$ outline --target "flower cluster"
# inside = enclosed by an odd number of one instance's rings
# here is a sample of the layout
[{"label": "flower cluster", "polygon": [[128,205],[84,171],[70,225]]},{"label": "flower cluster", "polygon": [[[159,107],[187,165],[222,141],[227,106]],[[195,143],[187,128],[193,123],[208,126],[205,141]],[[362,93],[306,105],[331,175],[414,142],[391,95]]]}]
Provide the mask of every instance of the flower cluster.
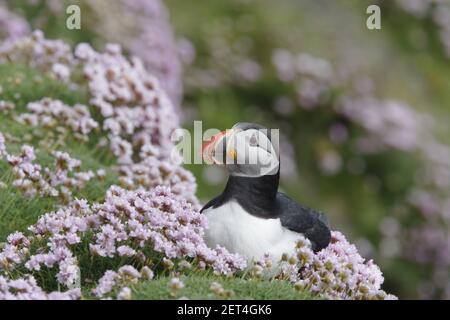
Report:
[{"label": "flower cluster", "polygon": [[0,39],[5,38],[12,39],[21,37],[29,33],[29,28],[28,24],[25,19],[9,11],[5,4],[0,0]]},{"label": "flower cluster", "polygon": [[169,287],[171,291],[171,294],[174,296],[186,286],[184,284],[179,278],[175,277],[169,281]]},{"label": "flower cluster", "polygon": [[[85,21],[96,21],[88,27],[97,35],[97,41],[121,43],[128,52],[142,59],[148,71],[157,78],[175,106],[178,107],[181,102],[182,88],[182,67],[177,42],[173,34],[169,20],[169,16],[164,4],[161,0],[120,0],[112,2],[105,0],[98,0],[94,1],[78,1],[86,16]],[[49,17],[55,16],[59,17],[65,13],[65,7],[60,1],[49,0],[29,1],[30,6],[40,5],[42,10],[37,15],[35,22],[32,22],[33,28],[44,28],[53,22]],[[27,22],[20,17],[13,16],[9,11],[4,20],[8,31],[20,37],[29,33]],[[66,74],[67,70],[64,65],[58,65],[56,68]],[[0,11],[0,18],[7,13]]]},{"label": "flower cluster", "polygon": [[107,47],[107,51],[103,54],[99,54],[87,45],[79,45],[74,54],[84,65],[84,75],[86,76],[92,97],[91,104],[98,108],[105,119],[103,123],[103,130],[107,133],[112,152],[117,158],[120,165],[119,172],[123,185],[129,188],[144,187],[150,188],[160,185],[166,185],[171,187],[173,192],[182,195],[193,203],[197,202],[195,195],[196,186],[194,177],[190,172],[182,168],[173,153],[174,144],[170,138],[178,124],[178,119],[169,100],[160,88],[156,79],[147,74],[140,60],[134,58],[130,64],[121,54],[120,47],[111,45]]},{"label": "flower cluster", "polygon": [[[287,278],[295,284],[295,288],[299,290],[307,290],[313,293],[318,294],[331,299],[395,299],[396,297],[386,294],[381,288],[384,279],[378,266],[371,261],[366,261],[359,254],[355,246],[349,243],[341,233],[333,231],[330,245],[316,254],[311,249],[309,240],[302,238],[297,243],[295,255],[290,256],[286,254],[282,257],[282,261],[278,270],[283,277]],[[269,256],[258,262],[253,269],[255,276],[262,276],[264,273],[264,269],[271,269],[274,265]]]},{"label": "flower cluster", "polygon": [[153,271],[149,267],[145,266],[142,268],[140,272],[130,265],[125,265],[121,267],[116,272],[109,270],[101,277],[97,286],[93,290],[93,294],[98,297],[102,298],[110,294],[114,291],[120,290],[118,295],[118,299],[125,299],[125,296],[128,296],[132,293],[124,295],[129,289],[126,285],[132,285],[137,283],[140,279],[151,280],[153,277]]},{"label": "flower cluster", "polygon": [[1,132],[0,133],[0,159],[1,159],[7,155],[6,147],[5,142],[5,138]]},{"label": "flower cluster", "polygon": [[[178,119],[173,110],[172,105],[164,93],[160,88],[157,80],[146,72],[140,60],[134,59],[130,62],[122,55],[120,46],[114,45],[107,45],[105,53],[99,54],[86,44],[80,44],[75,50],[75,56],[82,65],[84,74],[87,79],[91,96],[90,103],[97,108],[105,119],[103,129],[111,135],[110,139],[129,146],[128,149],[132,147],[138,151],[137,156],[143,145],[150,144],[160,149],[167,156],[171,146],[170,136],[178,124]],[[125,163],[130,162],[133,155],[124,153],[120,162]],[[123,142],[128,135],[132,137],[129,141]]]},{"label": "flower cluster", "polygon": [[[0,112],[4,112],[7,113],[15,109],[15,104],[12,102],[8,101],[0,100]],[[1,94],[1,89],[0,92]]]},{"label": "flower cluster", "polygon": [[[394,101],[386,101],[378,99],[371,95],[371,81],[363,77],[339,70],[334,70],[328,61],[303,53],[295,55],[288,51],[280,49],[273,54],[273,61],[280,80],[293,85],[297,94],[297,104],[301,107],[308,110],[324,107],[338,117],[343,117],[355,125],[365,130],[366,135],[358,138],[355,143],[356,150],[362,153],[377,153],[390,149],[411,152],[420,147],[429,126],[427,119],[405,103]],[[332,142],[339,145],[349,139],[348,128],[340,123],[332,123],[329,130]],[[346,94],[333,99],[334,92],[341,90],[346,87]],[[281,108],[275,105],[276,111]],[[283,100],[290,99],[284,96]]]},{"label": "flower cluster", "polygon": [[27,145],[22,145],[20,154],[16,155],[9,154],[6,149],[4,136],[0,132],[0,160],[4,157],[10,166],[11,166],[14,178],[12,185],[23,193],[26,197],[33,197],[37,196],[44,197],[60,197],[64,202],[68,202],[71,198],[73,189],[78,190],[84,188],[87,183],[94,177],[93,171],[81,172],[75,172],[81,165],[81,161],[74,159],[67,153],[58,151],[53,152],[54,164],[55,169],[53,170],[35,163],[36,157],[34,147]]},{"label": "flower cluster", "polygon": [[288,83],[295,82],[298,103],[305,109],[315,108],[323,103],[325,98],[329,98],[329,92],[333,82],[334,72],[329,62],[325,60],[305,53],[301,53],[296,56],[287,50],[279,49],[273,55],[273,63],[276,67],[278,78],[282,81]]},{"label": "flower cluster", "polygon": [[[108,44],[104,53],[98,53],[87,44],[79,44],[73,53],[68,45],[61,41],[45,39],[42,32],[36,31],[31,37],[5,43],[0,48],[0,63],[11,61],[28,64],[56,77],[65,79],[73,86],[88,86],[90,106],[97,108],[101,116],[100,123],[91,118],[89,110],[82,105],[68,106],[58,101],[47,99],[30,103],[27,108],[30,112],[19,115],[17,119],[23,123],[45,127],[55,125],[63,128],[67,128],[84,140],[88,139],[87,134],[98,127],[103,130],[107,140],[101,139],[102,145],[109,145],[120,166],[118,171],[123,185],[129,188],[145,187],[149,188],[162,184],[172,187],[173,191],[182,195],[193,203],[197,203],[195,195],[196,186],[194,178],[190,172],[182,168],[173,156],[174,144],[171,139],[171,135],[178,126],[178,118],[171,102],[160,87],[158,80],[146,71],[140,59],[132,58],[130,62],[122,55],[121,46]],[[82,80],[72,78],[71,75],[81,69],[84,76]]]},{"label": "flower cluster", "polygon": [[178,163],[171,159],[163,160],[158,158],[157,154],[153,153],[147,151],[147,156],[141,162],[127,166],[121,166],[119,170],[119,179],[122,186],[133,189],[139,187],[150,189],[160,185],[170,186],[172,193],[187,200],[196,207],[199,207],[199,202],[195,196],[196,188],[195,178],[191,172],[180,167]]},{"label": "flower cluster", "polygon": [[[69,67],[73,66],[73,56],[70,45],[61,40],[49,40],[45,39],[41,31],[35,31],[31,36],[7,41],[3,41],[0,45],[0,64],[11,62],[20,63],[31,66],[43,71],[53,71],[53,75],[64,74],[65,79],[70,77],[67,74]],[[60,71],[63,69],[65,70],[64,72]]]},{"label": "flower cluster", "polygon": [[219,283],[215,281],[213,281],[210,285],[210,291],[216,296],[222,299],[227,299],[231,298],[234,294],[234,291],[232,290],[223,288],[223,286]]},{"label": "flower cluster", "polygon": [[[218,272],[229,273],[243,268],[246,262],[239,256],[230,254],[222,248],[210,249],[203,243],[202,232],[205,225],[205,219],[182,199],[187,199],[194,204],[198,203],[195,197],[195,181],[191,173],[181,168],[177,160],[171,157],[173,144],[170,137],[178,122],[171,103],[160,88],[157,80],[146,72],[140,60],[136,59],[129,61],[121,54],[121,48],[116,45],[107,45],[105,53],[98,53],[86,44],[79,45],[73,53],[63,42],[44,39],[42,32],[35,32],[32,37],[5,43],[0,50],[0,62],[13,61],[28,64],[60,79],[75,87],[86,85],[90,96],[90,106],[97,108],[101,116],[100,123],[92,119],[88,108],[82,105],[68,106],[59,101],[46,98],[27,104],[27,113],[19,114],[15,119],[21,123],[46,129],[57,128],[67,130],[88,140],[92,130],[99,128],[105,133],[99,144],[109,145],[119,164],[120,182],[130,190],[141,187],[152,188],[162,184],[172,187],[172,192],[162,187],[148,193],[141,190],[133,192],[113,187],[107,192],[105,203],[89,206],[86,200],[76,200],[54,212],[42,216],[36,224],[30,227],[32,235],[26,238],[20,233],[10,236],[0,255],[0,269],[12,271],[18,264],[37,274],[44,268],[53,268],[57,270],[55,281],[69,288],[80,282],[79,259],[74,249],[83,241],[89,241],[89,254],[98,258],[126,257],[136,259],[142,264],[149,259],[148,247],[166,257],[174,259],[184,257],[194,259],[201,268],[210,266]],[[34,163],[36,157],[32,147],[23,146],[20,156],[12,156],[6,152],[4,137],[0,135],[0,152],[10,163],[17,178],[13,184],[27,186],[26,195],[36,195],[48,190],[51,195],[67,195],[72,189],[89,180],[94,176],[93,172],[68,174],[80,166],[80,161],[71,158],[67,153],[54,151],[55,163],[55,172]],[[108,283],[131,284],[123,278],[127,268],[122,267],[118,272],[108,270],[93,293],[100,297],[113,289],[107,290]],[[79,69],[85,77],[80,82],[70,76]],[[149,279],[153,271],[144,266],[142,271]],[[39,250],[33,251],[29,246],[34,243],[40,243]],[[119,295],[123,298],[129,297],[124,287]],[[41,246],[43,240],[47,245]]]},{"label": "flower cluster", "polygon": [[17,121],[22,124],[33,127],[42,127],[48,129],[60,128],[63,130],[68,129],[72,132],[85,140],[89,139],[87,135],[93,130],[99,127],[98,123],[91,117],[88,107],[84,105],[78,104],[73,106],[69,106],[58,100],[54,100],[47,98],[45,98],[40,101],[32,102],[27,105],[28,113],[22,113],[17,117]]},{"label": "flower cluster", "polygon": [[56,292],[47,293],[40,288],[37,284],[36,280],[31,276],[24,278],[13,280],[0,276],[0,300],[73,300],[81,298],[81,292],[79,288],[69,290],[65,292],[55,291]]},{"label": "flower cluster", "polygon": [[407,152],[411,152],[418,149],[422,141],[423,131],[427,129],[426,124],[423,117],[406,104],[395,101],[381,101],[371,97],[345,98],[341,101],[339,112],[347,118],[356,123],[366,130],[367,136],[359,138],[357,142],[357,148],[364,153],[376,153],[388,149],[393,149]]},{"label": "flower cluster", "polygon": [[[39,271],[43,268],[57,268],[56,281],[67,287],[74,285],[80,280],[79,264],[75,249],[83,240],[88,242],[92,257],[112,258],[117,257],[133,257],[144,264],[153,258],[148,249],[170,259],[190,258],[202,268],[211,267],[218,273],[229,274],[246,267],[245,259],[235,254],[231,254],[223,248],[209,249],[203,239],[203,231],[206,224],[205,217],[193,209],[189,203],[172,194],[168,188],[158,187],[151,191],[138,190],[130,191],[113,186],[108,190],[105,202],[91,206],[84,200],[75,200],[65,207],[42,216],[37,223],[29,228],[32,233],[28,238],[21,233],[14,233],[8,237],[8,242],[0,253],[0,269],[11,271],[21,265],[30,271]],[[152,271],[145,268],[139,273],[134,268],[123,266],[117,272],[107,271],[94,291],[96,295],[101,296],[111,291],[118,281],[130,284],[129,280],[138,279],[143,275],[147,279],[152,277]],[[34,252],[30,244],[46,242],[38,251]]]}]

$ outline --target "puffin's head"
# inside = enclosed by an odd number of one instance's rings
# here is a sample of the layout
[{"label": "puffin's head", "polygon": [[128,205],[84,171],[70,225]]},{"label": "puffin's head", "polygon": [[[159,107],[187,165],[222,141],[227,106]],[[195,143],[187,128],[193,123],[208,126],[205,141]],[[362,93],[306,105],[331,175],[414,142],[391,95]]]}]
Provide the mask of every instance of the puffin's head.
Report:
[{"label": "puffin's head", "polygon": [[203,157],[207,163],[225,165],[231,175],[235,176],[254,177],[258,177],[266,175],[275,175],[279,170],[278,130],[270,130],[260,125],[251,123],[238,123],[230,129],[216,134],[203,144],[202,149],[202,153]]}]

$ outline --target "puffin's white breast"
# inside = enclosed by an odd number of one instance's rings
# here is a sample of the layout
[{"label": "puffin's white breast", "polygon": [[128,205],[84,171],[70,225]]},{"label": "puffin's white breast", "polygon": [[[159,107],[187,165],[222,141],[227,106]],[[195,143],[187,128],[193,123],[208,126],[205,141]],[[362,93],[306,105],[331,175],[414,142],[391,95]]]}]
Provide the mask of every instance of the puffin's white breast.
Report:
[{"label": "puffin's white breast", "polygon": [[230,201],[225,204],[217,208],[209,208],[203,211],[208,220],[208,226],[205,231],[205,238],[207,245],[213,248],[220,245],[226,248],[231,252],[243,255],[250,259],[258,259],[268,252],[274,259],[279,259],[283,253],[291,253],[294,251],[296,242],[299,238],[300,234],[291,231],[282,227],[280,219],[265,219],[256,217],[248,213],[235,201]]}]

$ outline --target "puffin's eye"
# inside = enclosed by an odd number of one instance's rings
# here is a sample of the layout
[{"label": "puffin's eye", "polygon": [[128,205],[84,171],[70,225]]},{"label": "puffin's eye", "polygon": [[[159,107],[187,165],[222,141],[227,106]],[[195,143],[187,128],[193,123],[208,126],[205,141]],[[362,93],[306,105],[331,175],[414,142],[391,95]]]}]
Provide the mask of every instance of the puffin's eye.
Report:
[{"label": "puffin's eye", "polygon": [[258,146],[258,139],[256,135],[257,134],[254,134],[250,137],[249,142],[250,146]]}]

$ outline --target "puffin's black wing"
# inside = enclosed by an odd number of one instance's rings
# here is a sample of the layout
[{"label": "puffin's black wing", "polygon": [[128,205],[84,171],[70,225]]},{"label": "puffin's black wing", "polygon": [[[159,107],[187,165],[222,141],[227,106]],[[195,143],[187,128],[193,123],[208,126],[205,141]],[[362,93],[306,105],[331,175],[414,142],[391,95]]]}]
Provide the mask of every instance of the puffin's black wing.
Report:
[{"label": "puffin's black wing", "polygon": [[200,211],[201,213],[206,209],[210,208],[211,207],[215,208],[221,206],[223,203],[223,199],[222,195],[219,195],[211,200],[206,204],[203,207]]},{"label": "puffin's black wing", "polygon": [[299,204],[284,194],[279,192],[277,195],[277,211],[278,211],[282,226],[292,231],[301,233],[311,241],[313,249],[316,252],[326,247],[330,243],[331,237],[331,233],[328,221],[324,213],[319,212]]}]

